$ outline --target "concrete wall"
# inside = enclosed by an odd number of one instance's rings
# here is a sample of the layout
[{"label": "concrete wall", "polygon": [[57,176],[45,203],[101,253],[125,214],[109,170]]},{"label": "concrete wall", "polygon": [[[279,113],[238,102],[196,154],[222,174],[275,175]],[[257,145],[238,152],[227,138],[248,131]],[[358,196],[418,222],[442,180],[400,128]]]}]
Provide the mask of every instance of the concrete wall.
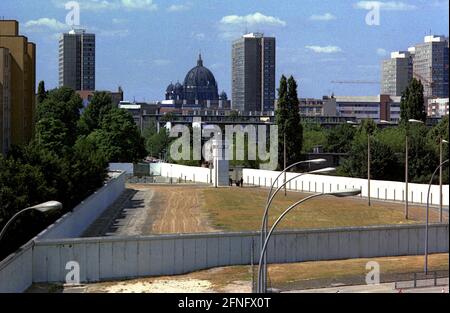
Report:
[{"label": "concrete wall", "polygon": [[38,239],[73,238],[80,237],[87,228],[111,205],[118,199],[125,189],[125,184],[126,172],[111,172],[112,177],[105,185],[83,201],[70,212],[66,214],[53,224],[51,225],[37,236]]},{"label": "concrete wall", "polygon": [[[328,192],[332,190],[341,190],[347,188],[361,188],[362,192],[361,197],[368,197],[368,184],[367,179],[363,179],[333,176],[319,175],[305,175],[294,180],[288,184],[288,189],[300,191],[315,192]],[[372,198],[384,200],[404,201],[405,197],[405,186],[404,182],[382,181],[372,180],[370,193]],[[244,182],[251,185],[270,187],[280,172],[249,169],[243,169]],[[428,184],[409,184],[409,201],[415,203],[426,204],[428,188]],[[439,186],[432,185],[430,196],[430,203],[434,205],[439,205]],[[449,184],[443,187],[443,205],[449,206]],[[297,175],[297,173],[287,173],[287,180]],[[278,181],[277,186],[281,186],[283,182],[283,176]]]},{"label": "concrete wall", "polygon": [[133,163],[109,163],[109,171],[122,171],[126,173],[128,175],[133,175],[134,169]]},{"label": "concrete wall", "polygon": [[[148,276],[174,275],[221,266],[242,265],[251,264],[252,246],[255,247],[253,254],[254,258],[253,263],[257,262],[259,242],[257,232],[245,233],[221,233],[118,238],[97,238],[50,240],[37,242],[34,248],[33,259],[33,282],[60,282],[65,280],[66,271],[65,266],[68,261],[77,261],[80,265],[81,282],[90,282],[113,279],[121,279]],[[401,226],[385,226],[354,228],[289,231],[283,231],[275,234],[269,244],[268,257],[270,263],[280,263],[357,258],[422,254],[424,250],[424,225],[403,225]],[[431,225],[429,234],[430,253],[441,253],[448,252],[449,243],[448,232],[448,224]]]},{"label": "concrete wall", "polygon": [[210,183],[211,179],[211,171],[209,168],[197,167],[186,166],[174,164],[162,163],[158,163],[159,171],[161,176],[170,178],[171,177],[176,179],[181,178],[184,182],[184,180],[191,181],[197,183]]},{"label": "concrete wall", "polygon": [[23,292],[31,285],[33,280],[32,265],[33,242],[31,241],[23,246],[16,252],[0,262],[0,293],[13,292]]}]

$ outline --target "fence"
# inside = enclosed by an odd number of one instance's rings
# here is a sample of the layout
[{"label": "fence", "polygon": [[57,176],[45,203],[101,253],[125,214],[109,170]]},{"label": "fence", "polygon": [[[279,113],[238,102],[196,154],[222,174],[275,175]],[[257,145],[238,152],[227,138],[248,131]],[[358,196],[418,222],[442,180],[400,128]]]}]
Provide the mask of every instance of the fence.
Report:
[{"label": "fence", "polygon": [[[238,265],[249,265],[258,262],[259,235],[255,232],[245,232],[241,233],[220,233],[118,238],[97,238],[50,240],[36,242],[33,253],[33,282],[61,282],[65,280],[66,271],[65,266],[68,261],[77,261],[80,266],[80,278],[82,282],[91,282],[114,279],[125,279],[149,276],[177,275],[215,267]],[[422,254],[424,249],[424,225],[403,225],[401,226],[386,226],[351,228],[290,231],[282,231],[275,234],[268,247],[268,259],[270,263],[286,263],[310,261],[348,259]],[[448,224],[435,224],[430,227],[430,253],[441,253],[448,252]],[[253,242],[255,250],[251,251]]]},{"label": "fence", "polygon": [[88,197],[73,209],[73,211],[66,214],[53,224],[43,231],[38,235],[38,239],[73,238],[80,237],[87,228],[111,205],[118,199],[125,189],[126,172],[111,172],[112,178],[101,188]]},{"label": "fence", "polygon": [[[315,192],[328,192],[334,190],[340,190],[348,188],[361,188],[362,192],[361,197],[368,197],[368,183],[366,179],[320,175],[304,175],[288,183],[287,189],[296,191]],[[405,201],[405,184],[401,182],[371,180],[371,187],[370,194],[372,198],[382,200]],[[270,187],[280,172],[249,169],[243,169],[244,182],[250,185],[265,187]],[[424,184],[411,184],[409,186],[408,198],[409,202],[420,204],[426,204],[427,199],[428,185]],[[433,185],[431,189],[430,198],[430,204],[439,205],[439,186]],[[443,187],[443,205],[449,206],[449,184]],[[291,179],[299,173],[287,173],[287,180]],[[283,175],[276,184],[277,187],[282,185],[284,178]]]}]

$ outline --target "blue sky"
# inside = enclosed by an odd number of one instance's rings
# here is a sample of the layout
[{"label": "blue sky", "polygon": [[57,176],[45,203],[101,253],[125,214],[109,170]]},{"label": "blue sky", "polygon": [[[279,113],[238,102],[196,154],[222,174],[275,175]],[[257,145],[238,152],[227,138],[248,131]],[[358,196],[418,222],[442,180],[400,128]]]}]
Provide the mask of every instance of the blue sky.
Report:
[{"label": "blue sky", "polygon": [[[163,98],[165,88],[170,82],[183,81],[187,71],[195,65],[198,53],[202,52],[204,64],[212,70],[221,89],[231,95],[231,41],[240,37],[245,31],[258,31],[277,38],[277,76],[293,74],[299,83],[299,94],[303,97],[318,97],[333,92],[337,95],[374,95],[379,93],[379,85],[333,85],[332,80],[357,80],[380,81],[380,61],[392,51],[401,50],[423,41],[423,37],[430,33],[448,35],[449,19],[449,0],[370,1],[346,0],[317,1],[313,0],[79,0],[81,24],[88,30],[97,34],[97,89],[115,90],[121,84],[127,100],[159,100]],[[21,32],[37,45],[37,80],[45,80],[48,88],[56,87],[58,76],[58,34],[66,30],[65,20],[68,12],[64,7],[66,0],[0,0],[0,17],[19,20]],[[369,26],[366,22],[366,16],[375,4],[380,8],[380,26]]]}]

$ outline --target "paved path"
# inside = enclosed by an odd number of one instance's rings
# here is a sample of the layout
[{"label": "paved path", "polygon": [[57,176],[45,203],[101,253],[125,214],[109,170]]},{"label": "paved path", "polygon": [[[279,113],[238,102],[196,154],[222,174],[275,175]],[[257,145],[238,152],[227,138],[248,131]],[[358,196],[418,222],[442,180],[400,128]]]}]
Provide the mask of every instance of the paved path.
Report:
[{"label": "paved path", "polygon": [[[317,289],[301,290],[297,290],[286,292],[289,293],[400,293],[400,290],[395,289],[395,283],[383,283],[385,284],[373,285],[344,286],[339,287],[325,288]],[[431,287],[409,288],[401,289],[401,293],[442,293],[443,289],[445,293],[449,292],[449,278],[443,278],[437,281],[438,287]],[[407,285],[411,285],[414,283],[412,281]]]},{"label": "paved path", "polygon": [[83,235],[83,237],[118,236],[131,236],[172,233],[181,233],[214,232],[214,228],[210,226],[208,218],[201,209],[201,193],[198,186],[128,184],[126,190],[117,201],[100,216],[88,229]]}]

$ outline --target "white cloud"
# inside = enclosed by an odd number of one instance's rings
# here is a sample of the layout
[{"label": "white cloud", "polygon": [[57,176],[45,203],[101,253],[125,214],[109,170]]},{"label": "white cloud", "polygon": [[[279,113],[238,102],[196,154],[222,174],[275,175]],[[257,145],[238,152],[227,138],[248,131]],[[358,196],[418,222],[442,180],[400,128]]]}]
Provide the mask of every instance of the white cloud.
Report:
[{"label": "white cloud", "polygon": [[252,27],[253,26],[263,26],[261,25],[270,26],[286,26],[286,22],[276,17],[271,16],[267,16],[258,12],[244,16],[233,15],[225,16],[221,19],[220,23],[224,25],[231,25],[248,26]]},{"label": "white cloud", "polygon": [[381,10],[396,11],[400,11],[413,10],[417,8],[415,5],[404,3],[406,2],[396,1],[389,1],[385,2],[381,1],[360,1],[356,3],[355,3],[354,7],[358,9],[371,10],[375,8],[380,8]]},{"label": "white cloud", "polygon": [[312,15],[310,18],[310,20],[317,21],[326,21],[335,20],[336,18],[337,17],[330,13],[324,13],[326,14],[318,15]]},{"label": "white cloud", "polygon": [[56,31],[63,31],[69,29],[69,26],[57,20],[52,18],[48,18],[44,17],[45,18],[40,18],[36,20],[31,20],[25,23],[25,28],[30,31],[35,31],[47,29],[47,30]]},{"label": "white cloud", "polygon": [[175,12],[186,11],[190,9],[191,8],[191,4],[190,3],[188,4],[174,4],[170,5],[167,9],[168,12]]},{"label": "white cloud", "polygon": [[315,52],[316,53],[328,53],[326,54],[342,52],[342,50],[340,47],[336,46],[316,46],[312,45],[314,46],[306,46],[306,48]]},{"label": "white cloud", "polygon": [[382,48],[378,48],[376,51],[377,55],[385,57],[383,56],[386,56],[388,54],[387,50],[386,50]]},{"label": "white cloud", "polygon": [[121,0],[121,4],[124,8],[132,10],[136,9],[143,10],[148,10],[152,11],[157,10],[157,5],[152,1],[154,0]]},{"label": "white cloud", "polygon": [[[133,10],[145,10],[152,11],[157,10],[157,6],[153,0],[76,0],[80,5],[81,10],[95,11],[102,10],[118,10],[122,9]],[[60,8],[64,8],[66,2],[69,2],[66,0],[53,0],[54,5]]]}]

